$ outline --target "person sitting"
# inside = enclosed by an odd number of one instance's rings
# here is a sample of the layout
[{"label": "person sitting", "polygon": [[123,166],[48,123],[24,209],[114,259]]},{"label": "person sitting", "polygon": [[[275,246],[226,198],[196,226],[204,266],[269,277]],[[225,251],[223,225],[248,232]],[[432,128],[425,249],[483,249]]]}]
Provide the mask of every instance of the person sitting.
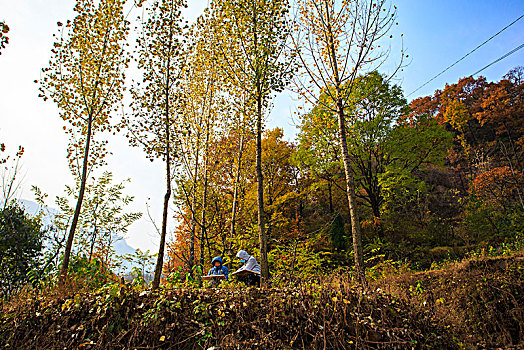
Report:
[{"label": "person sitting", "polygon": [[247,269],[248,273],[247,274],[238,276],[238,280],[243,282],[250,286],[260,286],[260,277],[261,269],[255,258],[247,253],[247,252],[243,250],[239,250],[236,256],[244,265],[238,269],[235,273],[236,274]]},{"label": "person sitting", "polygon": [[[229,272],[228,268],[222,264],[222,258],[218,256],[214,258],[213,258],[212,262],[211,262],[213,266],[208,272],[208,276],[213,275],[224,275],[226,280],[228,280]],[[217,284],[217,280],[214,279],[209,282],[212,284]]]}]

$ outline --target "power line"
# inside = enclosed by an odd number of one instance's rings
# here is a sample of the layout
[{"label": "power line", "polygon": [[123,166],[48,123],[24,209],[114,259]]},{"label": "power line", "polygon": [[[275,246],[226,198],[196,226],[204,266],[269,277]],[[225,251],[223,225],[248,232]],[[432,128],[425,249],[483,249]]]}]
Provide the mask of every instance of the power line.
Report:
[{"label": "power line", "polygon": [[472,76],[476,75],[482,71],[486,69],[492,65],[498,62],[516,52],[524,47],[524,44],[521,44],[521,45],[507,53],[502,56],[496,60],[492,62],[478,71],[473,74],[472,75]]},{"label": "power line", "polygon": [[[436,75],[428,81],[416,89],[406,96],[407,97],[411,96],[413,94],[434,80],[454,66],[466,58],[471,54],[490,41],[504,31],[510,27],[524,17],[524,15],[521,15],[521,16],[512,22],[495,34],[479,45],[468,53],[452,64]],[[496,63],[495,61],[491,64]],[[483,68],[484,69],[488,67]]]}]

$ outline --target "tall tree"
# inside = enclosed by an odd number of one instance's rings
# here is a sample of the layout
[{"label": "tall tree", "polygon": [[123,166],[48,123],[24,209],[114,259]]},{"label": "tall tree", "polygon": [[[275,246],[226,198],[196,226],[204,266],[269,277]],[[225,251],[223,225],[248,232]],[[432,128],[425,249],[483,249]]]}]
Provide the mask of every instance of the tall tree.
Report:
[{"label": "tall tree", "polygon": [[[297,152],[295,158],[301,169],[307,173],[307,177],[310,182],[310,187],[312,191],[320,190],[321,193],[327,192],[327,208],[330,215],[334,215],[338,192],[343,192],[347,200],[346,190],[340,180],[344,177],[343,165],[340,158],[340,150],[337,133],[337,120],[335,115],[323,107],[325,103],[322,102],[315,106],[307,113],[300,116],[300,122],[298,138]],[[327,98],[323,94],[320,98]]]},{"label": "tall tree", "polygon": [[390,86],[383,76],[376,71],[355,79],[355,86],[352,93],[352,102],[348,109],[348,114],[354,116],[351,121],[351,137],[349,141],[349,151],[355,161],[355,165],[358,170],[357,180],[366,193],[364,197],[372,209],[374,217],[379,218],[382,199],[381,187],[378,175],[385,172],[387,167],[396,159],[389,156],[393,132],[400,119],[407,111],[407,105],[399,86]]},{"label": "tall tree", "polygon": [[217,38],[216,43],[222,43],[216,47],[222,59],[223,72],[228,76],[237,88],[247,94],[255,112],[256,128],[256,167],[258,214],[258,224],[262,278],[263,284],[269,277],[269,269],[267,257],[267,237],[264,207],[264,189],[262,169],[262,133],[265,114],[275,92],[282,91],[291,72],[289,64],[285,56],[285,50],[289,32],[287,15],[289,10],[288,0],[257,0],[253,1],[243,0],[216,0],[211,3],[210,22],[214,34]]},{"label": "tall tree", "polygon": [[[451,135],[432,118],[425,115],[413,116],[409,120],[405,118],[408,112],[407,104],[399,87],[388,82],[383,75],[375,71],[356,78],[351,96],[351,102],[347,108],[346,113],[353,116],[348,122],[350,138],[348,140],[348,152],[354,161],[351,168],[357,188],[356,195],[361,199],[363,205],[371,208],[373,219],[379,235],[383,237],[384,231],[379,219],[383,211],[386,198],[383,187],[384,183],[388,182],[388,190],[391,190],[393,178],[397,181],[402,178],[413,180],[415,173],[422,171],[427,164],[439,164],[450,144]],[[318,151],[326,145],[332,145],[337,133],[337,115],[323,103],[317,106],[309,113],[302,117],[303,128],[300,135],[300,141],[306,144],[301,146],[301,158],[312,164],[327,165],[334,158],[340,165],[340,149],[334,149],[334,155],[326,151],[330,148],[326,146],[324,152]],[[311,147],[313,154],[304,154],[304,147]],[[323,101],[329,97],[321,96]]]},{"label": "tall tree", "polygon": [[291,161],[294,150],[293,145],[283,140],[284,135],[283,130],[279,128],[265,131],[262,146],[262,166],[265,183],[265,190],[268,237],[277,238],[272,232],[287,224],[283,214],[284,208],[289,207],[288,202],[296,200],[298,196],[294,191],[296,187],[296,168]]},{"label": "tall tree", "polygon": [[326,107],[332,110],[338,117],[338,133],[346,181],[346,187],[351,221],[355,266],[358,277],[364,279],[363,256],[359,221],[355,191],[355,183],[351,168],[352,161],[348,150],[347,119],[352,117],[345,112],[349,105],[356,78],[365,67],[373,62],[378,63],[385,57],[380,50],[380,41],[388,32],[395,20],[395,12],[390,9],[386,0],[351,0],[345,1],[323,0],[298,0],[299,9],[297,30],[294,40],[303,69],[298,84],[302,96],[314,105],[320,102],[320,94],[324,93],[328,95]]},{"label": "tall tree", "polygon": [[143,147],[149,159],[162,158],[165,163],[165,186],[166,190],[163,202],[163,210],[159,249],[153,282],[152,289],[159,288],[163,266],[165,243],[167,231],[168,209],[172,191],[173,168],[178,132],[176,120],[180,99],[180,84],[178,80],[182,74],[184,63],[182,50],[184,49],[183,29],[181,13],[181,9],[186,3],[181,0],[159,0],[151,2],[146,12],[148,16],[142,24],[141,32],[138,39],[138,68],[143,72],[143,83],[138,83],[132,88],[133,106],[133,117],[124,119],[124,124],[129,131],[128,135],[131,145]]},{"label": "tall tree", "polygon": [[[212,38],[209,34],[209,27],[205,25],[204,17],[200,17],[192,27],[189,39],[191,43],[186,55],[187,61],[182,79],[181,109],[180,124],[183,131],[180,144],[180,165],[178,169],[177,185],[179,192],[176,199],[179,205],[190,209],[189,226],[189,234],[190,244],[187,263],[191,272],[197,261],[196,250],[200,251],[200,266],[203,267],[204,257],[204,245],[208,223],[207,214],[209,187],[210,147],[217,134],[218,121],[222,116],[227,115],[227,107],[222,103],[221,78],[217,72],[216,58]],[[181,210],[180,215],[184,216],[185,212]],[[195,246],[200,242],[200,248]]]},{"label": "tall tree", "polygon": [[500,82],[491,84],[486,89],[480,101],[480,110],[474,114],[482,126],[489,126],[494,129],[495,136],[486,145],[493,150],[491,154],[496,153],[500,154],[500,161],[498,165],[503,165],[507,167],[511,175],[504,180],[509,181],[516,192],[521,208],[524,209],[524,190],[521,179],[524,171],[524,67],[520,66],[509,71]]},{"label": "tall tree", "polygon": [[[43,76],[41,80],[40,95],[44,100],[51,99],[59,106],[61,118],[68,122],[69,126],[64,128],[71,137],[70,145],[82,148],[81,164],[78,174],[80,185],[75,209],[69,232],[60,273],[60,282],[63,283],[67,273],[74,236],[81,210],[90,163],[93,137],[97,133],[111,129],[110,116],[117,101],[121,100],[124,87],[124,73],[128,60],[123,48],[127,37],[129,24],[125,19],[123,12],[124,0],[102,0],[96,3],[89,0],[77,0],[74,10],[77,14],[73,21],[69,21],[64,25],[58,21],[59,34],[53,48],[49,67],[42,69]],[[103,150],[105,143],[101,141],[99,149]],[[72,162],[72,153],[70,152],[70,161]]]}]

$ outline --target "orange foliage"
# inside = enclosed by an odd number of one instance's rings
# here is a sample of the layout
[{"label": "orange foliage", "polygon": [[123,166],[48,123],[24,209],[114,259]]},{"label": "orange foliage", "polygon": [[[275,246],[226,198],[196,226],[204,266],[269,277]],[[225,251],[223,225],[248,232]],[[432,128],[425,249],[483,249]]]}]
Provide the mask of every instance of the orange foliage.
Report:
[{"label": "orange foliage", "polygon": [[[511,142],[515,142],[516,148],[515,152],[522,156],[524,151],[524,83],[519,80],[511,79],[512,70],[506,77],[508,78],[503,80],[496,84],[491,84],[486,90],[485,95],[480,104],[481,109],[475,114],[481,125],[490,124],[498,136],[502,136],[508,138]],[[524,70],[524,68],[521,67],[514,70]]]},{"label": "orange foliage", "polygon": [[499,207],[505,207],[511,200],[512,202],[517,194],[518,187],[524,180],[524,173],[520,173],[512,172],[508,166],[498,167],[477,176],[472,182],[470,190],[476,194],[480,198],[484,200],[491,205]]},{"label": "orange foliage", "polygon": [[[174,216],[175,221],[179,222],[173,233],[174,240],[167,244],[167,252],[168,258],[164,265],[164,271],[168,273],[173,271],[178,268],[188,269],[188,265],[190,234],[191,231],[190,226],[190,216],[191,216],[189,208],[184,208],[184,213],[179,213]],[[195,243],[195,260],[198,261],[200,254],[200,245]]]},{"label": "orange foliage", "polygon": [[421,97],[413,100],[410,105],[411,113],[407,117],[408,121],[413,122],[417,116],[421,115],[426,114],[430,116],[435,116],[439,109],[438,99],[427,96],[425,97]]}]

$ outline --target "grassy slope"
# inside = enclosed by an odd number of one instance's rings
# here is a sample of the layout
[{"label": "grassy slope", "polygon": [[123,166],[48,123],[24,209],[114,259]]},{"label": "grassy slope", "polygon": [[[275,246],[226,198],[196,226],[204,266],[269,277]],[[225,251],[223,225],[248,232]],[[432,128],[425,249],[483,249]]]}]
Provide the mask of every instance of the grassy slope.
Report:
[{"label": "grassy slope", "polygon": [[523,310],[524,300],[523,290],[524,256],[520,254],[509,258],[473,260],[450,266],[444,270],[396,276],[377,282],[373,287],[382,291],[363,294],[344,278],[334,277],[320,283],[311,283],[284,289],[188,289],[166,290],[156,294],[140,293],[125,285],[114,285],[96,293],[73,294],[64,296],[41,295],[3,305],[0,326],[0,347],[16,349],[132,349],[194,349],[215,347],[219,349],[348,349],[356,348],[405,349],[415,348],[442,349],[489,347],[517,347],[524,342]]},{"label": "grassy slope", "polygon": [[524,251],[509,257],[473,259],[454,264],[440,270],[393,276],[378,282],[385,291],[417,307],[421,307],[430,312],[433,318],[440,320],[442,325],[448,326],[455,337],[467,348],[524,348]]},{"label": "grassy slope", "polygon": [[121,287],[96,294],[77,295],[70,298],[35,298],[22,305],[14,305],[6,310],[0,328],[0,345],[18,349],[55,348],[115,349],[146,348],[207,349],[213,345],[221,349],[300,349],[307,348],[324,349],[379,348],[387,349],[424,348],[454,348],[449,337],[436,323],[431,321],[426,312],[413,309],[395,299],[380,293],[365,296],[339,279],[321,285],[310,285],[296,288],[263,290],[256,289],[236,290],[218,289],[165,291],[158,295],[142,295],[125,287]]}]

